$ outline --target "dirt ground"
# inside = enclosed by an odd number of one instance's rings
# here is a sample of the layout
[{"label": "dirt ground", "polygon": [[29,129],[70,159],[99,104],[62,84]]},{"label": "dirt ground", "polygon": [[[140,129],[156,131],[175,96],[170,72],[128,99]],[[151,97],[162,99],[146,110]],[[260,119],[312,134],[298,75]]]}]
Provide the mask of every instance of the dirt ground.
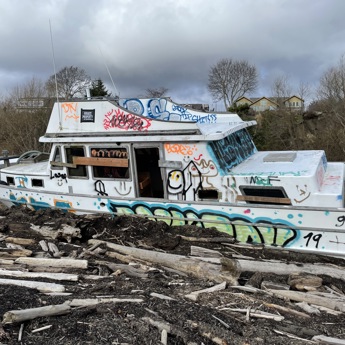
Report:
[{"label": "dirt ground", "polygon": [[[39,243],[43,236],[30,228],[34,226],[49,226],[57,230],[65,223],[81,230],[81,237],[72,239],[70,243],[65,239],[57,237],[49,242],[54,242],[64,257],[88,259],[88,269],[64,269],[63,272],[79,274],[76,282],[62,281],[69,295],[48,295],[26,287],[0,284],[0,318],[9,311],[61,304],[71,299],[102,298],[114,297],[134,301],[103,303],[91,306],[73,308],[68,314],[42,317],[19,323],[0,323],[0,345],[21,344],[65,344],[131,344],[161,344],[162,328],[167,330],[167,344],[207,345],[212,344],[299,344],[318,343],[310,339],[316,335],[345,339],[345,318],[343,312],[336,315],[321,311],[303,316],[280,310],[267,304],[282,306],[306,314],[294,302],[277,298],[263,292],[247,292],[228,285],[221,291],[200,294],[196,302],[185,297],[189,293],[211,287],[218,283],[193,277],[182,272],[157,265],[145,265],[137,275],[127,274],[125,269],[113,271],[110,264],[125,264],[119,260],[108,256],[105,249],[93,255],[85,251],[90,247],[87,242],[91,237],[118,244],[180,255],[190,255],[192,245],[219,251],[225,258],[240,255],[255,257],[253,264],[258,265],[264,260],[276,260],[287,263],[324,263],[345,267],[345,261],[341,259],[258,248],[250,249],[221,242],[200,242],[192,238],[208,239],[226,236],[213,229],[203,229],[192,226],[170,227],[164,223],[136,217],[86,217],[49,210],[36,212],[22,208],[0,209],[0,259],[6,259],[6,237],[33,238],[35,243],[24,247],[32,252],[32,256],[42,255],[43,251]],[[263,280],[288,285],[289,275],[242,272],[239,280],[240,286],[252,286],[260,289]],[[345,281],[324,275],[318,291],[336,291],[340,297],[345,292]],[[257,318],[249,314],[257,310],[284,317],[281,321],[268,318]],[[1,269],[12,270],[5,265],[0,265]],[[244,312],[231,310],[231,308],[248,310]],[[50,328],[35,332],[46,325]],[[97,274],[101,279],[89,279]],[[39,281],[52,282],[40,277]],[[45,252],[46,257],[52,254]]]}]

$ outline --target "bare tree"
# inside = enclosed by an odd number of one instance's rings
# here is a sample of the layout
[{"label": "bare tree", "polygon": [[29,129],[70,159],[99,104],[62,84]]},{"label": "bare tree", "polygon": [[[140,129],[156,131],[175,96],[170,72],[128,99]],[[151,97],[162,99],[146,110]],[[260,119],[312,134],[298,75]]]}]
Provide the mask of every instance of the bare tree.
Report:
[{"label": "bare tree", "polygon": [[335,110],[345,112],[345,56],[343,55],[340,59],[337,66],[331,67],[322,75],[319,86],[318,91],[318,98],[320,99],[327,100],[333,108]]},{"label": "bare tree", "polygon": [[274,98],[277,103],[281,105],[284,101],[288,97],[292,96],[292,89],[287,75],[281,75],[277,77],[276,77],[273,82],[271,88],[272,97]]},{"label": "bare tree", "polygon": [[57,83],[58,96],[65,99],[70,99],[74,97],[83,97],[87,88],[91,86],[91,78],[86,74],[85,70],[74,66],[62,68],[56,75],[56,84],[55,81],[55,75],[50,76],[46,84],[47,92],[52,96],[56,94],[56,85]]},{"label": "bare tree", "polygon": [[160,87],[158,88],[147,88],[145,91],[145,98],[160,98],[165,96],[168,90],[169,89],[164,87]]},{"label": "bare tree", "polygon": [[44,145],[39,143],[38,139],[45,133],[52,105],[45,96],[44,82],[35,78],[33,78],[22,86],[16,86],[11,92],[8,98],[1,101],[0,114],[1,129],[0,148],[0,152],[4,149],[9,150],[10,153],[20,154],[29,150],[40,150],[44,149]]},{"label": "bare tree", "polygon": [[245,60],[236,61],[231,59],[223,59],[210,68],[208,79],[208,88],[214,100],[217,101],[223,100],[225,108],[228,109],[239,98],[245,94],[253,91],[257,88],[258,82],[258,75],[256,67]]}]

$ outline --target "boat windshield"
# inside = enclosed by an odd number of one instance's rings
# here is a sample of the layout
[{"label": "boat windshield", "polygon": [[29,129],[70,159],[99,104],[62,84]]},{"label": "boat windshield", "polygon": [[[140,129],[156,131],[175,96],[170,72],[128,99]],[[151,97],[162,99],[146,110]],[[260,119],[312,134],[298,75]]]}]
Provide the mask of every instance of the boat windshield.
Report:
[{"label": "boat windshield", "polygon": [[252,140],[250,135],[246,129],[242,129],[220,140],[209,143],[209,146],[219,165],[225,174],[229,172],[233,168],[252,155],[257,151],[255,144]]}]

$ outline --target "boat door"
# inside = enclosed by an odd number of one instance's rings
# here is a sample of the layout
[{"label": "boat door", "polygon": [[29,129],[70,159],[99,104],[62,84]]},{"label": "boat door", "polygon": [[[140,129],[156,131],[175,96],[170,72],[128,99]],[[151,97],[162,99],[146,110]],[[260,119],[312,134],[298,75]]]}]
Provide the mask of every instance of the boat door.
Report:
[{"label": "boat door", "polygon": [[137,193],[138,197],[160,198],[164,198],[164,184],[161,173],[161,168],[159,167],[160,153],[160,146],[145,146],[139,145],[134,147],[135,166],[137,179]]}]

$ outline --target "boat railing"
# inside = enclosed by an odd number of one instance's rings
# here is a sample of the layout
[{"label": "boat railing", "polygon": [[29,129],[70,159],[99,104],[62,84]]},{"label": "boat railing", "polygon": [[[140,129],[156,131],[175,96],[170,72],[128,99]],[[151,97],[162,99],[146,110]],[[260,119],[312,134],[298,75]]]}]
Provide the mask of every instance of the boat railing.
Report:
[{"label": "boat railing", "polygon": [[2,168],[7,167],[11,165],[11,163],[16,163],[18,158],[19,158],[19,155],[9,155],[9,151],[7,150],[3,150],[2,152],[2,156],[0,156],[0,168]]}]

